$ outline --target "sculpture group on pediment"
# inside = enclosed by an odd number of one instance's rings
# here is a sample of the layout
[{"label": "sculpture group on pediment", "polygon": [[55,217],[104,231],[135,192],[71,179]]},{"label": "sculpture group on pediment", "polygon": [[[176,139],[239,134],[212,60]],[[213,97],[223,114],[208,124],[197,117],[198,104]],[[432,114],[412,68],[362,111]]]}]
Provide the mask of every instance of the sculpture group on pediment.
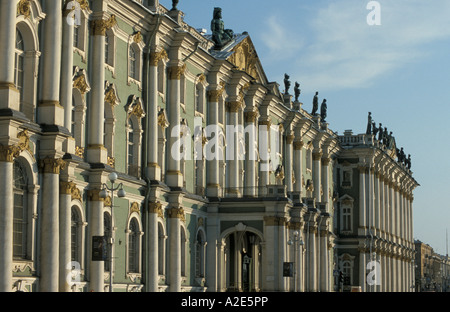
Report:
[{"label": "sculpture group on pediment", "polygon": [[223,48],[225,44],[229,42],[232,38],[233,40],[234,32],[230,29],[225,29],[223,20],[222,19],[222,9],[218,7],[216,7],[215,9],[214,7],[213,19],[211,22],[212,40],[214,41],[215,45],[215,49],[219,49]]}]

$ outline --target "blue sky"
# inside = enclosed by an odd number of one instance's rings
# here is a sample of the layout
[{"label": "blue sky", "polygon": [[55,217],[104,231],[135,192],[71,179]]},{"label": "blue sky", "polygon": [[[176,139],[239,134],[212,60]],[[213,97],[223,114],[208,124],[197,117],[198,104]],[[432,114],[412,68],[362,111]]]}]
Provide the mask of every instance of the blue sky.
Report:
[{"label": "blue sky", "polygon": [[[293,85],[296,80],[300,83],[302,92],[300,99],[304,104],[303,108],[310,112],[315,91],[319,91],[320,98],[326,98],[328,106],[328,121],[331,128],[341,134],[349,128],[355,133],[364,133],[367,120],[367,113],[371,110],[375,123],[381,123],[393,132],[398,146],[404,147],[407,154],[411,154],[413,175],[420,185],[414,192],[414,236],[433,247],[438,253],[446,254],[445,230],[450,228],[450,166],[447,156],[450,152],[449,136],[450,128],[450,0],[379,0],[381,25],[368,26],[367,17],[372,11],[366,8],[370,0],[281,0],[277,1],[257,0],[180,0],[178,8],[185,13],[185,21],[196,28],[205,28],[210,34],[210,24],[214,7],[222,7],[225,27],[233,29],[235,33],[249,32],[269,81],[277,81],[283,89],[284,72],[289,74]],[[171,9],[172,2],[168,0],[161,0],[161,4]]]}]

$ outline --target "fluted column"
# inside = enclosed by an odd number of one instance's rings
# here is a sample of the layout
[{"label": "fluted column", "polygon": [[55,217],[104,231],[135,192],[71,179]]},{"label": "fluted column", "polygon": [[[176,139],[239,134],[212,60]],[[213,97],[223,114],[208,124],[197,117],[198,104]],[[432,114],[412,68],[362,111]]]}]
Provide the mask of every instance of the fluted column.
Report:
[{"label": "fluted column", "polygon": [[[64,127],[70,131],[72,123],[72,99],[73,81],[72,77],[73,73],[73,47],[74,25],[75,21],[74,16],[75,12],[71,10],[71,6],[67,7],[69,2],[66,2],[65,8],[63,12],[64,20],[62,24],[63,29],[62,46],[61,79],[61,104],[64,108]],[[72,138],[76,135],[72,133]]]},{"label": "fluted column", "polygon": [[325,203],[326,211],[327,212],[331,211],[330,210],[329,203],[330,196],[329,191],[330,185],[329,187],[330,181],[329,166],[331,159],[331,158],[326,157],[328,158],[322,158],[321,161],[322,169],[321,167],[322,177],[322,188],[323,190],[321,199],[322,203]]},{"label": "fluted column", "polygon": [[[104,207],[104,201],[99,195],[100,189],[93,189],[88,191],[88,195],[90,210],[89,222],[90,232],[89,238],[91,243],[94,236],[105,236],[104,223],[104,217],[103,213]],[[92,261],[92,254],[89,259],[90,267],[89,273],[90,275],[89,282],[90,280],[89,290],[95,292],[104,292],[104,261]],[[114,220],[111,220],[111,230],[112,232],[115,224]],[[114,267],[112,264],[109,269],[114,273]]]},{"label": "fluted column", "polygon": [[317,260],[316,253],[317,255],[316,246],[316,241],[318,229],[317,230],[317,226],[314,222],[307,225],[310,227],[309,232],[309,242],[307,251],[309,255],[308,263],[309,265],[307,269],[309,276],[309,292],[317,292]]},{"label": "fluted column", "polygon": [[328,287],[329,283],[329,266],[328,243],[328,230],[326,229],[321,229],[320,232],[320,241],[321,239],[320,246],[319,254],[320,256],[320,264],[319,268],[320,276],[320,291],[324,292],[328,292],[329,291]]},{"label": "fluted column", "polygon": [[294,174],[293,167],[293,144],[295,137],[294,135],[290,134],[289,133],[286,137],[286,142],[285,169],[285,186],[286,184],[288,194],[293,192],[294,191],[293,184],[293,172]]},{"label": "fluted column", "polygon": [[158,152],[160,152],[158,148],[159,143],[158,130],[158,64],[163,58],[167,58],[166,50],[162,49],[159,51],[151,51],[149,57],[149,69],[147,82],[149,91],[148,92],[149,96],[147,100],[148,104],[147,121],[147,176],[150,180],[160,181],[161,177],[161,168],[158,162]]},{"label": "fluted column", "polygon": [[60,264],[59,279],[59,292],[70,292],[70,286],[68,278],[71,270],[70,264],[71,260],[71,202],[72,190],[77,186],[72,182],[61,181],[59,191],[60,189],[59,198],[60,203],[59,212],[60,227],[59,232],[60,237],[59,244],[59,260]]},{"label": "fluted column", "polygon": [[294,148],[294,174],[296,182],[294,185],[294,192],[298,198],[298,202],[301,202],[302,190],[302,171],[303,173],[302,166],[302,149],[304,144],[302,140],[300,139],[299,141],[295,141],[293,146]]},{"label": "fluted column", "polygon": [[317,203],[321,202],[321,186],[322,188],[321,181],[321,162],[322,152],[316,151],[314,152],[313,153],[313,177],[314,193],[314,197]]},{"label": "fluted column", "polygon": [[0,46],[0,108],[10,108],[18,111],[20,108],[20,97],[19,90],[16,88],[14,78],[15,54],[15,45],[17,5],[18,0],[2,0],[0,3],[0,42],[2,43]]},{"label": "fluted column", "polygon": [[257,177],[256,166],[257,155],[256,152],[256,140],[257,130],[255,126],[255,122],[258,115],[256,111],[249,111],[244,113],[245,124],[245,128],[248,134],[249,138],[246,144],[248,148],[246,152],[245,169],[245,176],[244,195],[248,196],[253,197],[257,196],[258,192],[257,184],[256,175]]},{"label": "fluted column", "polygon": [[62,0],[43,0],[42,2],[46,9],[46,17],[43,22],[42,37],[43,42],[42,49],[42,63],[41,70],[42,74],[41,81],[42,85],[41,90],[41,100],[38,106],[38,123],[42,124],[64,126],[64,109],[60,102],[60,96],[62,45],[62,31],[63,27],[62,22],[63,16],[62,11]]},{"label": "fluted column", "polygon": [[179,154],[181,146],[180,137],[181,132],[180,125],[180,97],[181,91],[180,80],[185,70],[185,65],[181,64],[177,61],[173,61],[168,69],[169,82],[168,83],[169,87],[168,102],[167,108],[168,110],[169,128],[168,151],[169,151],[166,178],[167,185],[173,187],[183,187],[183,175],[181,171],[181,159]]},{"label": "fluted column", "polygon": [[41,165],[43,177],[42,190],[42,201],[41,224],[41,234],[40,239],[41,243],[40,264],[40,285],[39,290],[43,292],[57,292],[59,289],[59,241],[60,237],[59,228],[60,223],[59,214],[59,176],[60,170],[65,168],[65,162],[61,159],[48,157],[41,160]]},{"label": "fluted column", "polygon": [[271,124],[269,120],[262,120],[260,119],[258,123],[259,127],[259,143],[258,141],[259,147],[260,158],[259,173],[259,189],[260,195],[267,195],[267,190],[266,188],[269,184],[269,172],[270,168],[269,157],[269,142],[270,128]]},{"label": "fluted column", "polygon": [[366,175],[366,169],[364,166],[360,166],[359,169],[359,227],[362,228],[362,233],[359,234],[364,234],[367,225],[366,220],[366,189],[365,185]]},{"label": "fluted column", "polygon": [[147,275],[147,292],[157,292],[158,288],[159,272],[158,273],[159,264],[158,257],[159,253],[158,242],[159,244],[158,221],[158,216],[163,216],[162,206],[160,202],[148,202],[148,223],[146,232],[147,236],[146,240],[148,240],[148,249],[146,252],[148,258]]},{"label": "fluted column", "polygon": [[169,287],[170,292],[180,292],[181,290],[181,245],[183,243],[181,240],[181,221],[184,217],[184,210],[180,206],[175,208],[170,208],[169,213],[169,224],[170,228],[169,241]]},{"label": "fluted column", "polygon": [[111,15],[108,19],[104,19],[102,10],[108,9],[102,6],[99,11],[94,13],[94,20],[91,21],[92,58],[91,73],[91,82],[92,88],[90,93],[91,97],[91,102],[88,111],[88,137],[87,158],[88,162],[99,163],[107,163],[108,153],[104,145],[104,122],[105,100],[105,71],[104,67],[105,57],[105,39],[106,31],[116,24],[115,16]]},{"label": "fluted column", "polygon": [[[0,196],[2,203],[0,206],[0,243],[2,251],[0,254],[0,292],[8,292],[12,291],[12,275],[13,265],[12,261],[13,257],[13,213],[14,207],[13,182],[13,165],[15,150],[14,146],[0,146],[0,173],[1,179]],[[4,1],[1,3],[3,8]]]},{"label": "fluted column", "polygon": [[367,283],[366,282],[366,263],[367,265],[366,258],[367,256],[365,248],[361,247],[359,249],[359,284],[361,287],[362,292],[365,292]]},{"label": "fluted column", "polygon": [[[239,147],[238,134],[237,130],[239,125],[239,121],[238,114],[242,105],[240,101],[232,101],[228,103],[229,120],[230,124],[227,128],[227,142],[232,144],[227,146],[227,150],[228,170],[229,173],[228,178],[229,183],[227,191],[227,195],[230,196],[235,197],[240,195],[239,186]],[[228,129],[232,131],[232,133],[228,133]]]}]

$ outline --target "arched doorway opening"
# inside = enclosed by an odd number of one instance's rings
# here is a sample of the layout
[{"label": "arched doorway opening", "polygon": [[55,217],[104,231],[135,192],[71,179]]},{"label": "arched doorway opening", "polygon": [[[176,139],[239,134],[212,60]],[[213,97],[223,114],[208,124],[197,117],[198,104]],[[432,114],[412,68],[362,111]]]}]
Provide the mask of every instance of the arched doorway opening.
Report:
[{"label": "arched doorway opening", "polygon": [[224,265],[225,288],[227,291],[244,292],[253,292],[261,290],[262,262],[262,250],[261,246],[262,238],[262,234],[255,230],[244,226],[236,226],[234,230],[224,235],[224,241],[225,245],[223,257]]}]

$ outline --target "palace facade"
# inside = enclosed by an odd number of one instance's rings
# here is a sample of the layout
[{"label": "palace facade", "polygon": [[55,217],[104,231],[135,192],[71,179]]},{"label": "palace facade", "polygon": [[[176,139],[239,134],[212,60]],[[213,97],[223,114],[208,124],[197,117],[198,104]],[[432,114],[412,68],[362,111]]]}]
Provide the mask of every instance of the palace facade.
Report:
[{"label": "palace facade", "polygon": [[[347,132],[340,137],[326,123],[326,111],[319,114],[308,113],[299,99],[297,85],[293,97],[289,92],[290,81],[285,80],[285,90],[267,79],[249,34],[225,30],[218,10],[214,12],[215,30],[210,35],[185,23],[176,3],[168,10],[156,0],[75,0],[9,0],[0,2],[0,193],[0,291],[54,292],[121,291],[169,292],[192,291],[336,291],[358,286],[364,291],[414,291],[413,189],[418,186],[409,167],[399,160],[394,139],[387,144],[370,132],[358,135]],[[114,184],[110,181],[110,173],[118,174]]]}]

